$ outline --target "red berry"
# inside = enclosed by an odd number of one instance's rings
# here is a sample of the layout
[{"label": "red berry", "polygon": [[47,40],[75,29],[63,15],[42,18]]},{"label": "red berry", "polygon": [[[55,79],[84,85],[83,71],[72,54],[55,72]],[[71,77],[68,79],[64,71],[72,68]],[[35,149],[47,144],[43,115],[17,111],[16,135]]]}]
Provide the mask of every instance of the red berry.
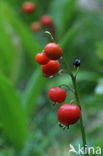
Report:
[{"label": "red berry", "polygon": [[22,8],[25,13],[32,13],[35,9],[36,8],[34,3],[32,2],[26,1],[28,2],[25,2],[23,3]]},{"label": "red berry", "polygon": [[54,102],[60,103],[64,102],[64,101],[66,97],[66,91],[62,88],[57,87],[53,87],[49,90],[48,94],[49,98]]},{"label": "red berry", "polygon": [[49,58],[44,54],[46,53],[38,53],[35,57],[36,62],[39,64],[44,65],[48,63],[49,62]]},{"label": "red berry", "polygon": [[62,55],[62,50],[58,44],[54,43],[50,42],[52,43],[47,44],[44,49],[45,54],[50,58],[50,59],[55,60],[59,59]]},{"label": "red berry", "polygon": [[80,111],[81,113],[79,106],[75,105],[68,104],[64,104],[61,106],[60,107],[58,110],[58,118],[59,122],[60,122],[65,125],[68,125],[76,123],[79,119],[80,117]]},{"label": "red berry", "polygon": [[38,22],[33,22],[31,25],[31,30],[35,32],[36,32],[40,31],[41,27],[41,24]]},{"label": "red berry", "polygon": [[47,15],[45,15],[41,17],[40,20],[42,24],[42,25],[47,26],[52,26],[53,25],[53,21],[51,17]]},{"label": "red berry", "polygon": [[50,60],[46,65],[42,65],[42,70],[44,75],[47,76],[54,76],[59,70],[60,65],[58,61],[56,61]]}]

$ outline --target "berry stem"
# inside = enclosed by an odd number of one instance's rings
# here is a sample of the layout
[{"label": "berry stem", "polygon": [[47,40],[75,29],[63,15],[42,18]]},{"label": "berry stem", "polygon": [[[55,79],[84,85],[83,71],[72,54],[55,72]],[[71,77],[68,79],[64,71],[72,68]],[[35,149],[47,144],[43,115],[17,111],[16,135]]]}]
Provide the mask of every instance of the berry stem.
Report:
[{"label": "berry stem", "polygon": [[65,55],[62,55],[63,61],[67,69],[68,74],[72,77],[73,77],[73,75],[71,69],[68,64],[64,56]]},{"label": "berry stem", "polygon": [[[77,86],[76,77],[77,76],[74,76],[65,58],[64,57],[63,55],[63,60],[68,70],[68,73],[71,77],[73,85],[75,98],[78,106],[81,108],[80,104],[80,100]],[[82,111],[81,110],[80,123],[81,131],[83,144],[84,148],[84,152],[86,147],[87,143],[86,145],[86,139],[85,128],[82,115]],[[88,156],[88,152],[87,154],[84,155],[87,156]]]},{"label": "berry stem", "polygon": [[62,84],[58,86],[61,87],[66,87],[68,89],[74,94],[74,89],[73,89],[69,86],[65,84]]},{"label": "berry stem", "polygon": [[79,67],[78,67],[75,74],[75,78],[76,78],[79,71]]},{"label": "berry stem", "polygon": [[54,41],[54,39],[52,35],[49,31],[45,31],[44,33],[49,35],[52,42]]}]

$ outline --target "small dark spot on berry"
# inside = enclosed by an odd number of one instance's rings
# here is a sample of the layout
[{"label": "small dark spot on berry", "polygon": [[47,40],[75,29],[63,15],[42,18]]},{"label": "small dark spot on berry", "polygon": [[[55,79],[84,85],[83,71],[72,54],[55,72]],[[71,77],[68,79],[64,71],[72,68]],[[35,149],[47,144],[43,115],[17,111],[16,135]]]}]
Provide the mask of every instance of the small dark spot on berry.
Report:
[{"label": "small dark spot on berry", "polygon": [[76,59],[73,64],[75,68],[80,67],[80,59]]}]

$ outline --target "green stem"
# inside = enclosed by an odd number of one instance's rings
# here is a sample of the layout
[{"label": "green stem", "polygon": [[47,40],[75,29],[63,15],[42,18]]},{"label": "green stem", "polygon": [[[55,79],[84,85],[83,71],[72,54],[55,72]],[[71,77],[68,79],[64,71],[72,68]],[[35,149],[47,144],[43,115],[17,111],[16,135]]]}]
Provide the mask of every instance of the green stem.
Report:
[{"label": "green stem", "polygon": [[59,87],[63,87],[63,86],[70,90],[74,95],[74,89],[73,89],[69,86],[65,84],[61,84],[60,86],[59,84]]},{"label": "green stem", "polygon": [[[87,144],[86,141],[85,127],[83,121],[82,112],[81,110],[80,122],[81,130],[83,143],[84,148],[85,149]],[[75,91],[75,98],[77,102],[77,104],[81,109],[80,102],[77,86],[76,79],[76,77],[72,77],[73,86]],[[84,155],[87,156],[88,156],[88,152],[87,154]],[[84,151],[85,151],[86,150],[84,150]]]},{"label": "green stem", "polygon": [[[75,93],[73,94],[75,94],[75,98],[77,102],[77,104],[81,109],[79,96],[76,80],[76,78],[71,71],[71,70],[67,62],[66,61],[66,60],[63,56],[63,60],[68,70],[68,73],[71,77],[74,89]],[[83,144],[84,148],[84,152],[86,147],[87,143],[86,145],[86,140],[85,127],[83,121],[82,112],[81,110],[80,123],[81,131]],[[87,156],[88,156],[88,152],[87,154],[84,155]]]},{"label": "green stem", "polygon": [[71,69],[68,64],[63,54],[62,59],[63,57],[63,61],[66,67],[67,67],[67,71],[70,76],[73,77],[73,75],[71,71]]}]

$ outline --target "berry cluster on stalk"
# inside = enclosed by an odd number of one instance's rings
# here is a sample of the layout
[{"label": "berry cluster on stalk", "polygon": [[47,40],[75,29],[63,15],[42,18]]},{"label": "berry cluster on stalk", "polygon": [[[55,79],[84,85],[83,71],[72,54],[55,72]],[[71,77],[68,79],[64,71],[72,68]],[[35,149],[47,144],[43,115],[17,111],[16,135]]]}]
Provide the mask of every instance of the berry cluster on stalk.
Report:
[{"label": "berry cluster on stalk", "polygon": [[[41,65],[41,68],[44,76],[48,77],[52,76],[51,77],[57,74],[60,68],[60,65],[58,60],[62,57],[63,53],[62,48],[57,44],[53,42],[50,42],[45,46],[43,51],[41,53],[37,53],[35,57],[36,62]],[[79,119],[81,114],[81,110],[79,106],[75,104],[66,103],[61,105],[58,110],[58,116],[59,126],[63,128],[63,129],[68,128],[69,128],[69,125],[75,124]],[[67,94],[66,95],[66,91],[63,87],[62,89],[62,84],[60,88],[60,86],[56,86],[49,89],[48,94],[49,99],[55,104],[60,104],[64,102],[66,98]],[[73,63],[75,67],[79,67],[80,65],[80,60],[75,60],[75,62]],[[52,39],[52,34],[51,36],[50,32],[45,32],[48,33]]]},{"label": "berry cluster on stalk", "polygon": [[[34,32],[38,32],[43,28],[47,30],[49,30],[45,32],[49,35],[50,35],[52,42],[48,43],[45,47],[43,51],[38,53],[35,57],[36,62],[41,65],[41,68],[44,76],[47,77],[52,77],[58,73],[61,74],[65,71],[64,70],[60,70],[59,72],[60,66],[59,60],[62,56],[62,59],[64,63],[66,68],[66,72],[71,78],[73,86],[73,89],[68,86],[69,85],[64,84],[68,89],[68,90],[73,92],[76,104],[71,104],[70,102],[65,104],[63,104],[59,107],[58,112],[58,116],[59,126],[63,128],[63,129],[68,128],[69,128],[69,125],[75,124],[80,118],[80,123],[82,138],[84,149],[85,151],[86,143],[86,139],[85,128],[82,115],[82,111],[79,97],[76,79],[79,70],[80,64],[80,60],[78,59],[75,60],[73,64],[73,65],[76,70],[76,74],[74,75],[63,54],[62,48],[57,44],[55,43],[53,37],[55,38],[55,27],[54,23],[52,19],[49,15],[44,15],[40,17],[39,21],[35,21],[30,25],[30,29]],[[55,103],[56,104],[60,104],[64,102],[66,98],[66,90],[63,88],[62,87],[63,85],[59,86],[56,86],[49,89],[48,95],[51,101]],[[22,9],[25,14],[32,14],[36,9],[36,5],[34,2],[26,1],[27,2],[23,2]],[[88,156],[88,153],[85,155]],[[51,34],[52,32],[52,36]]]}]

